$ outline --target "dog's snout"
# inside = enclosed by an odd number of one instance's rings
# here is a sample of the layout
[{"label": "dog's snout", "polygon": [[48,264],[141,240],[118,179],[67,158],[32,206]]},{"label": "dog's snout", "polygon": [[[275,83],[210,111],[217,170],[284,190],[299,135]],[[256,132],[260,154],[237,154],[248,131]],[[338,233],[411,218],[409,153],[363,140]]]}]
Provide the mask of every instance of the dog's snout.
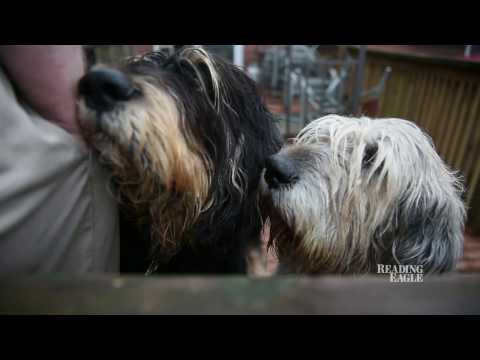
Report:
[{"label": "dog's snout", "polygon": [[89,72],[79,81],[79,94],[85,98],[88,106],[94,108],[95,110],[106,111],[111,110],[117,102],[123,101],[127,101],[134,97],[138,92],[128,77],[120,71],[112,69],[97,69]]},{"label": "dog's snout", "polygon": [[291,184],[298,180],[298,175],[295,167],[293,161],[284,156],[277,154],[271,156],[267,158],[265,166],[266,167],[265,176],[265,180],[270,188],[277,188],[282,185]]}]

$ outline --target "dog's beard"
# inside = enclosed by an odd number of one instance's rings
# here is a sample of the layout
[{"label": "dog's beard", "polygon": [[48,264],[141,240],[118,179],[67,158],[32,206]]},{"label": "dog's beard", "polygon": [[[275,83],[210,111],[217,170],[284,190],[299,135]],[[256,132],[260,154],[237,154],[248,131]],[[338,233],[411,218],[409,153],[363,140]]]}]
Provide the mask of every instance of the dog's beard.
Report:
[{"label": "dog's beard", "polygon": [[90,110],[81,99],[78,109],[84,136],[98,153],[101,162],[111,170],[111,182],[112,192],[125,211],[136,215],[139,222],[152,224],[152,253],[161,251],[167,257],[176,253],[181,246],[180,242],[185,232],[201,213],[211,205],[207,200],[210,184],[209,161],[184,124],[184,110],[169,92],[140,79],[145,96],[139,103],[121,104],[112,111],[100,113]]},{"label": "dog's beard", "polygon": [[288,184],[273,188],[269,188],[263,176],[261,183],[261,191],[264,196],[263,205],[263,211],[271,219],[272,227],[269,244],[275,249],[282,267],[292,272],[306,273],[318,273],[341,272],[340,268],[343,261],[343,250],[342,243],[337,241],[336,236],[338,232],[335,221],[331,218],[332,214],[330,192],[328,181],[325,177],[325,171],[315,171],[311,169],[304,169],[298,181],[292,184]]},{"label": "dog's beard", "polygon": [[280,261],[282,267],[287,267],[292,271],[294,271],[294,267],[288,261],[289,258],[288,254],[293,254],[298,252],[299,239],[295,237],[293,230],[287,223],[281,213],[273,203],[273,200],[271,194],[264,196],[261,202],[261,211],[264,216],[264,231],[262,235],[265,238],[261,239],[267,244],[267,250],[273,250]]},{"label": "dog's beard", "polygon": [[[318,251],[322,251],[323,233],[320,223],[324,222],[317,212],[319,208],[301,206],[309,203],[302,196],[296,197],[299,193],[295,186],[278,189],[263,189],[262,208],[262,214],[270,223],[268,246],[274,250],[280,262],[279,272],[310,273],[329,272],[328,260],[330,256],[320,255]],[[315,200],[308,198],[310,204],[316,204]],[[310,219],[319,219],[314,222]],[[320,212],[327,214],[326,210]]]}]

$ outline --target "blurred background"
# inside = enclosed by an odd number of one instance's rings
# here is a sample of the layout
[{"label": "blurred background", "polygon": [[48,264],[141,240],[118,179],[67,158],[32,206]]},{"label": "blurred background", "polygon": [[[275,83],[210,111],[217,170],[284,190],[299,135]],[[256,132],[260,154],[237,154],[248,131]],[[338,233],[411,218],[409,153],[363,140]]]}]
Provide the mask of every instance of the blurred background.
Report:
[{"label": "blurred background", "polygon": [[[201,45],[206,49],[225,58],[246,70],[258,84],[262,97],[273,114],[283,135],[287,138],[292,137],[310,121],[326,114],[358,115],[362,114],[374,117],[396,117],[412,120],[430,134],[440,155],[452,168],[457,170],[463,175],[466,186],[465,201],[468,207],[468,221],[465,238],[465,256],[460,268],[466,271],[480,271],[480,45]],[[183,45],[83,45],[89,66],[99,63],[118,64],[126,57],[154,50],[171,53]]]}]

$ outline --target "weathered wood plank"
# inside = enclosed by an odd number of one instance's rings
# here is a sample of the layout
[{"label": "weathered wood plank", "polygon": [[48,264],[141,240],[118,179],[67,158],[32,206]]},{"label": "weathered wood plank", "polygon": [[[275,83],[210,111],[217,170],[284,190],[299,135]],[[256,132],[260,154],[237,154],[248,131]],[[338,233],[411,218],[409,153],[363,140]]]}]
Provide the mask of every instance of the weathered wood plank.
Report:
[{"label": "weathered wood plank", "polygon": [[56,276],[39,276],[4,279],[0,281],[0,314],[7,314],[480,314],[480,275],[454,274],[428,278],[422,283],[390,283],[388,278],[376,276],[356,277],[294,277],[290,276],[266,278],[226,277],[119,277],[100,276],[78,277]]},{"label": "weathered wood plank", "polygon": [[470,134],[465,131],[466,116],[468,112],[471,101],[470,100],[473,96],[472,88],[472,84],[469,82],[465,83],[466,91],[465,89],[466,94],[463,98],[461,104],[459,112],[457,119],[457,124],[454,131],[451,144],[448,148],[448,155],[446,158],[447,163],[451,164],[453,167],[458,169],[462,165],[455,162],[455,153],[457,152],[459,140],[462,134],[465,137],[469,137]]},{"label": "weathered wood plank", "polygon": [[418,84],[415,90],[415,100],[414,105],[412,108],[412,114],[409,120],[415,121],[419,125],[423,127],[423,119],[421,116],[420,117],[423,103],[424,92],[425,93],[428,82],[428,73],[419,72],[417,73],[416,84]]}]

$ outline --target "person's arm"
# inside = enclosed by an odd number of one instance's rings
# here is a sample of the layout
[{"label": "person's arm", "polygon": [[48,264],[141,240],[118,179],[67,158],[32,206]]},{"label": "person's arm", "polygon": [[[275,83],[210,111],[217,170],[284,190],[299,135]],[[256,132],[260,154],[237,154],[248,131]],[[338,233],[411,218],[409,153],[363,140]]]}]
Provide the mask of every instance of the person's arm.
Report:
[{"label": "person's arm", "polygon": [[76,90],[78,81],[85,72],[82,50],[81,46],[77,45],[20,45],[18,46],[0,46],[0,60],[17,88],[25,99],[40,115],[65,129],[71,133],[79,133],[76,119]]}]

